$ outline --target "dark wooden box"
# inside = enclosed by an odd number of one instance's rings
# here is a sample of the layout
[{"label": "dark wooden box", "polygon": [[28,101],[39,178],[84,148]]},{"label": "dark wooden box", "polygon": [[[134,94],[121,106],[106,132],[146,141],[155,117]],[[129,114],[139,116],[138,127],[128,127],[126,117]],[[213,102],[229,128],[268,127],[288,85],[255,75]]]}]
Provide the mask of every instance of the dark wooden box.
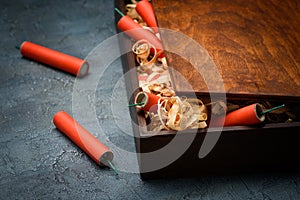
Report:
[{"label": "dark wooden box", "polygon": [[[300,8],[296,0],[290,0],[282,5],[280,1],[265,1],[253,0],[249,1],[237,0],[229,2],[224,0],[218,1],[180,1],[152,0],[159,26],[182,32],[199,42],[208,52],[219,69],[223,78],[228,102],[234,102],[240,105],[247,105],[253,102],[269,102],[273,105],[285,104],[287,109],[296,116],[293,122],[264,123],[256,126],[233,126],[224,128],[218,141],[210,153],[203,158],[199,158],[198,154],[206,134],[217,134],[218,129],[210,128],[196,130],[172,131],[162,131],[158,133],[152,133],[145,128],[147,121],[143,112],[131,106],[130,111],[133,122],[133,128],[135,136],[136,152],[141,153],[138,157],[142,180],[160,178],[196,176],[200,175],[266,171],[298,170],[300,166],[300,56],[300,44],[299,28],[300,22]],[[183,86],[180,77],[173,75],[172,80],[177,95],[191,96],[196,94],[198,98],[210,101],[210,97],[202,78],[199,74],[195,73],[187,61],[181,60],[171,53],[166,52],[168,63],[173,68],[182,73],[192,86],[195,93]],[[144,153],[156,151],[162,148],[174,139],[175,135],[179,142],[184,142],[187,137],[195,137],[188,149],[174,162],[164,168],[153,171],[145,172],[149,163],[162,162],[154,157],[143,157]],[[131,72],[126,78],[126,87],[132,103],[132,98],[137,92],[138,83],[136,74]],[[122,62],[125,73],[137,66],[132,52],[122,55]],[[132,46],[133,42],[130,38],[126,37],[120,41],[120,46]],[[115,0],[116,7],[123,11],[127,2]],[[116,15],[116,23],[120,16]],[[162,41],[168,40],[162,36]],[[219,91],[214,91],[217,95]]]}]

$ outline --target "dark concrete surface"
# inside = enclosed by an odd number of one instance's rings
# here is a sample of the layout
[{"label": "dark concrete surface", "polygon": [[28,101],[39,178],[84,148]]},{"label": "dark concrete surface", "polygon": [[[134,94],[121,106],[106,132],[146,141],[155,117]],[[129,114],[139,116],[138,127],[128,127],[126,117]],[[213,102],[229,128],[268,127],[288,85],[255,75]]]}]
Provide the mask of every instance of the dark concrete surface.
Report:
[{"label": "dark concrete surface", "polygon": [[[0,199],[300,199],[300,174],[263,174],[232,176],[216,176],[170,180],[158,180],[146,182],[141,181],[137,174],[121,173],[117,178],[111,170],[101,168],[97,165],[54,127],[52,120],[53,116],[57,111],[64,110],[72,114],[72,94],[75,78],[70,75],[23,58],[15,47],[25,39],[78,57],[85,58],[91,50],[104,40],[116,33],[114,21],[113,1],[95,0],[76,0],[72,1],[58,0],[47,1],[43,0],[8,0],[0,2],[0,11],[1,15],[0,28],[1,37],[0,44],[1,49],[0,54],[0,95],[1,106],[0,119]],[[112,88],[123,72],[120,61],[115,61],[105,73],[104,79],[98,87],[96,97],[97,117],[104,130],[110,133],[110,139],[120,146],[134,151],[134,140],[119,133],[118,129],[114,124],[114,118],[109,111],[110,107],[106,100],[111,94]],[[124,120],[118,119],[123,122],[129,121],[129,114],[123,105],[119,105],[123,113]],[[126,99],[125,89],[120,91],[120,98]],[[122,123],[131,131],[131,124]]]}]

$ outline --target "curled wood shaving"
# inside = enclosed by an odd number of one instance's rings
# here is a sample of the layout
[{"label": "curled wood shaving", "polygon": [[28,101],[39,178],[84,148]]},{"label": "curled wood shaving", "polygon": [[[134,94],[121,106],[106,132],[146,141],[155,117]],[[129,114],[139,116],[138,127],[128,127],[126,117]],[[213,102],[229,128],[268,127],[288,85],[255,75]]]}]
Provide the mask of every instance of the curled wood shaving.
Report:
[{"label": "curled wood shaving", "polygon": [[[155,47],[150,43],[146,40],[142,39],[144,40],[139,40],[133,45],[132,50],[136,57],[137,62],[141,65],[139,66],[144,66],[151,65],[156,62],[157,56],[157,52]],[[150,52],[151,49],[154,49],[154,55],[151,55]]]},{"label": "curled wood shaving", "polygon": [[160,83],[153,83],[153,84],[148,86],[148,87],[150,91],[151,92],[160,96],[165,97],[170,97],[175,96],[175,94],[174,90],[163,81],[161,82],[163,83],[158,84]]},{"label": "curled wood shaving", "polygon": [[[200,100],[196,99],[179,98],[178,96],[174,96],[176,97],[165,98],[159,102],[158,107],[158,111],[156,115],[152,115],[151,121],[158,126],[153,130],[160,130],[162,129],[179,131],[187,129],[199,128],[203,128],[207,127],[206,121],[207,119],[207,110],[204,104]],[[159,119],[160,125],[158,122]]]}]

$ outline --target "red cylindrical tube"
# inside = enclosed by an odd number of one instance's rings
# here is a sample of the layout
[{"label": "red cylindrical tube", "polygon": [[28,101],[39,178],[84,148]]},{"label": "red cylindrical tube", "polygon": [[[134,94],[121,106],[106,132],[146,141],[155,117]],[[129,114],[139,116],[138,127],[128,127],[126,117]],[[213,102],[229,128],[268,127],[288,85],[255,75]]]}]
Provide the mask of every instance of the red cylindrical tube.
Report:
[{"label": "red cylindrical tube", "polygon": [[145,104],[141,105],[136,106],[136,107],[146,111],[155,112],[157,112],[159,100],[162,98],[158,96],[147,92],[141,91],[143,92],[139,92],[135,97],[134,103],[136,104],[143,103]]},{"label": "red cylindrical tube", "polygon": [[[162,51],[163,49],[161,41],[152,33],[149,31],[142,28],[142,26],[135,22],[128,16],[123,16],[119,21],[117,24],[118,28],[122,31],[124,32],[131,37],[136,40],[140,40],[144,39],[148,41],[150,43],[156,48],[157,52]],[[159,57],[163,57],[164,56],[162,52]]]},{"label": "red cylindrical tube", "polygon": [[136,10],[143,19],[147,24],[150,28],[152,28],[155,33],[158,33],[158,28],[155,16],[154,10],[151,3],[148,2],[150,1],[141,1],[136,4]]},{"label": "red cylindrical tube", "polygon": [[263,115],[259,116],[263,109],[261,105],[257,103],[250,105],[237,110],[231,112],[226,115],[225,119],[224,126],[245,125],[254,125],[263,122],[265,119],[265,115]]},{"label": "red cylindrical tube", "polygon": [[[224,126],[230,126],[249,125],[253,125],[261,123],[265,120],[265,115],[260,115],[260,114],[263,110],[262,106],[260,104],[256,103],[250,105],[231,112],[226,115],[225,118],[224,122]],[[221,121],[221,118],[217,118],[216,121],[212,122],[212,126],[219,126],[222,124],[221,123],[217,121]]]},{"label": "red cylindrical tube", "polygon": [[89,67],[88,63],[84,60],[65,54],[45,47],[26,41],[25,41],[21,44],[20,49],[20,51],[23,56],[50,66],[54,67],[63,71],[65,71],[79,77],[85,76],[88,72]]},{"label": "red cylindrical tube", "polygon": [[53,122],[57,128],[58,129],[63,133],[86,153],[98,164],[103,165],[110,166],[108,162],[108,161],[112,161],[113,157],[113,153],[109,150],[109,148],[102,143],[94,136],[87,130],[83,127],[76,121],[67,113],[64,111],[59,111],[54,115]]}]

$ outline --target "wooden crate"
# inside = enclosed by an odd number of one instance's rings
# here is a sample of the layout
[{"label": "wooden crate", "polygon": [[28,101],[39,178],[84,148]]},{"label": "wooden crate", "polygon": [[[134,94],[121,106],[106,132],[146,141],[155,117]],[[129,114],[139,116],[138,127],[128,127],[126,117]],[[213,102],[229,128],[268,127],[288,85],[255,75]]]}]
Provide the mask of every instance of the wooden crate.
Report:
[{"label": "wooden crate", "polygon": [[[286,104],[286,108],[296,116],[295,120],[290,123],[281,122],[277,123],[264,123],[257,126],[238,126],[224,127],[218,142],[210,153],[200,160],[198,154],[206,134],[215,134],[216,130],[212,129],[186,130],[178,132],[172,131],[164,131],[154,134],[146,129],[147,120],[143,112],[131,107],[130,113],[134,123],[139,126],[133,125],[137,153],[145,153],[157,150],[165,146],[176,136],[181,141],[195,133],[195,138],[185,153],[173,163],[159,170],[144,172],[149,162],[161,162],[154,158],[150,161],[141,154],[137,157],[140,165],[142,179],[196,176],[200,175],[266,171],[291,170],[298,170],[300,166],[300,115],[300,38],[299,34],[300,16],[300,8],[296,0],[289,0],[283,4],[279,1],[260,1],[256,0],[246,1],[241,0],[227,1],[198,1],[194,0],[182,1],[152,0],[158,23],[160,27],[180,31],[196,40],[206,49],[219,69],[223,79],[228,102],[233,102],[240,105],[247,105],[253,102],[270,102],[274,105]],[[165,52],[169,65],[184,75],[193,88],[193,92],[182,84],[181,76],[172,75],[173,83],[177,95],[191,96],[195,92],[198,98],[210,101],[210,97],[202,78],[188,62],[171,53]],[[138,86],[137,76],[134,72],[129,74],[126,79],[126,87],[129,95],[134,96],[138,91],[133,90]],[[124,73],[137,66],[132,52],[122,56]],[[129,37],[119,42],[121,46],[129,46],[133,44]],[[115,0],[116,7],[124,11],[125,2]],[[169,39],[162,36],[163,42]],[[120,18],[116,14],[116,21]],[[214,91],[217,95],[219,91]]]}]

